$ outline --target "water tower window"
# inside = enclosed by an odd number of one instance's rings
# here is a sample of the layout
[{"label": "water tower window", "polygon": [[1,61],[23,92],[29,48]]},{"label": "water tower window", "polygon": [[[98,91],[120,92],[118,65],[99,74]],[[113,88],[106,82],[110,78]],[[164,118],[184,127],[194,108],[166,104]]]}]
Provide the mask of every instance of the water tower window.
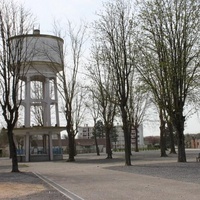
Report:
[{"label": "water tower window", "polygon": [[17,125],[17,127],[23,127],[25,124],[25,109],[23,105],[20,105],[19,110],[19,115]]},{"label": "water tower window", "polygon": [[50,108],[51,118],[51,126],[55,126],[57,124],[56,119],[56,108],[54,104],[53,105],[52,104]]},{"label": "water tower window", "polygon": [[34,104],[36,105],[31,106],[31,124],[34,126],[43,126],[44,124],[43,115],[44,117],[44,111],[42,106],[40,105]]},{"label": "water tower window", "polygon": [[31,98],[34,99],[43,99],[43,83],[41,81],[37,81],[33,80],[35,81],[31,81]]},{"label": "water tower window", "polygon": [[50,89],[49,87],[50,90],[50,98],[53,100],[55,100],[55,80],[54,79],[50,79],[49,84]]}]

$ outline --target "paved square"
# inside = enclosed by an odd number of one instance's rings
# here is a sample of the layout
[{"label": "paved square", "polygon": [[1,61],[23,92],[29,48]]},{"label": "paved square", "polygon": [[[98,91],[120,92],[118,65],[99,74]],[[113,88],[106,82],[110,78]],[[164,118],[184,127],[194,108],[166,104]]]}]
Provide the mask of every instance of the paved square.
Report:
[{"label": "paved square", "polygon": [[[21,163],[20,165],[26,165],[27,167],[20,168],[21,171],[28,172],[33,172],[37,174],[45,181],[50,183],[50,185],[58,189],[63,194],[74,200],[80,199],[91,200],[141,200],[167,200],[171,199],[176,200],[199,200],[200,196],[200,163],[195,161],[199,150],[187,150],[187,163],[177,163],[177,155],[168,155],[170,157],[162,158],[159,151],[145,151],[137,153],[133,152],[132,159],[132,166],[124,166],[124,153],[114,153],[112,160],[106,159],[105,153],[98,156],[94,154],[81,154],[76,156],[76,162],[72,163],[66,162],[67,157],[65,154],[65,160],[52,162],[43,162]],[[3,169],[3,163],[11,164],[10,160],[0,159],[0,172],[5,171],[9,171],[9,167]]]}]

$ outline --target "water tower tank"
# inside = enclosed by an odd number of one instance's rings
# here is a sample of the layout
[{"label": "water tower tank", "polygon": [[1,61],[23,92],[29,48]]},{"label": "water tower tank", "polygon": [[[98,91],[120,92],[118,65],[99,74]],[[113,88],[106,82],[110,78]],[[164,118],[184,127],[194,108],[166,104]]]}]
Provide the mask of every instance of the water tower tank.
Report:
[{"label": "water tower tank", "polygon": [[[64,42],[62,38],[51,35],[44,35],[39,33],[41,32],[37,29],[38,30],[33,30],[33,34],[15,36],[11,38],[10,39],[12,48],[14,49],[18,49],[15,47],[20,45],[20,48],[22,52],[18,53],[19,55],[18,57],[16,54],[16,61],[27,63],[28,71],[29,74],[37,72],[39,72],[43,74],[53,74],[58,71],[62,70],[63,60],[63,44]],[[24,68],[23,64],[22,67]]]}]

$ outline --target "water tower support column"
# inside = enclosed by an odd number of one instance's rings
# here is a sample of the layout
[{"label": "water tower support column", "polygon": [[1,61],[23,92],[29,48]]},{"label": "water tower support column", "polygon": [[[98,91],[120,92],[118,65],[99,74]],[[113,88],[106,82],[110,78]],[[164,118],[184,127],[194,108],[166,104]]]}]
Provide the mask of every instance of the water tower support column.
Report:
[{"label": "water tower support column", "polygon": [[50,93],[49,86],[50,88],[49,82],[49,78],[45,78],[44,94],[45,107],[44,108],[44,122],[45,126],[51,126],[51,119],[50,104]]},{"label": "water tower support column", "polygon": [[59,114],[58,101],[57,85],[57,82],[56,77],[54,82],[55,84],[54,85],[55,99],[56,103],[55,104],[56,120],[57,127],[58,126],[60,126],[59,118]]},{"label": "water tower support column", "polygon": [[31,91],[30,82],[30,78],[29,75],[26,79],[25,99],[25,116],[24,114],[25,120],[24,119],[25,125],[25,127],[30,127],[30,97],[31,99],[30,94],[30,89]]}]

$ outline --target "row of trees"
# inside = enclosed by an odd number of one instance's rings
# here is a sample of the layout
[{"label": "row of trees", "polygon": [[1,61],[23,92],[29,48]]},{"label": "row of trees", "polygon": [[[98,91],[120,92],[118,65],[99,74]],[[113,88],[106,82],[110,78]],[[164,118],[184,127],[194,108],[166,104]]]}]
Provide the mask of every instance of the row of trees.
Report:
[{"label": "row of trees", "polygon": [[[176,132],[178,144],[178,162],[186,162],[184,139],[185,107],[199,103],[197,93],[199,89],[199,60],[200,6],[198,0],[145,0],[139,3],[127,0],[114,0],[103,4],[103,10],[98,13],[98,19],[94,22],[92,30],[93,34],[91,53],[86,66],[87,78],[86,84],[78,81],[81,64],[83,60],[83,47],[86,37],[86,26],[80,26],[76,32],[69,22],[67,31],[69,52],[72,57],[67,60],[63,59],[63,70],[59,75],[58,88],[62,97],[64,114],[66,119],[66,128],[69,140],[69,161],[74,161],[74,140],[85,109],[90,110],[95,124],[101,118],[105,126],[107,157],[112,158],[110,135],[115,118],[121,119],[124,133],[125,147],[125,165],[131,165],[131,152],[130,127],[134,127],[136,134],[138,126],[143,122],[147,108],[152,104],[157,107],[160,119],[161,156],[165,156],[165,137],[166,123],[171,133],[171,141],[173,145],[173,132]],[[2,95],[0,102],[7,125],[8,135],[13,165],[12,171],[18,171],[16,149],[13,138],[13,130],[18,118],[20,102],[17,97],[21,87],[20,76],[25,76],[26,70],[22,70],[24,62],[20,62],[23,56],[22,46],[23,40],[14,46],[9,42],[9,38],[15,35],[27,34],[32,27],[34,21],[30,14],[17,4],[1,1],[0,10],[1,51],[0,58],[0,84]],[[61,32],[55,27],[57,36],[61,36]],[[85,102],[85,98],[90,100]]]},{"label": "row of trees", "polygon": [[[108,109],[100,113],[106,113],[111,118],[103,121],[106,125],[106,121],[111,130],[112,129],[114,120],[116,117],[121,118],[123,126],[125,146],[125,165],[131,165],[131,127],[134,127],[137,139],[137,131],[139,126],[142,122],[144,117],[145,111],[149,103],[148,93],[143,87],[139,80],[139,75],[136,70],[136,54],[138,35],[137,27],[134,21],[134,17],[131,2],[115,1],[113,2],[104,4],[104,10],[99,14],[99,18],[94,25],[94,42],[92,58],[93,60],[89,68],[89,73],[93,83],[92,84],[97,90],[102,92],[100,94],[96,93],[102,100],[100,103],[103,109]],[[105,106],[105,102],[107,102],[107,107]]]},{"label": "row of trees", "polygon": [[178,162],[186,162],[184,136],[185,112],[185,108],[187,104],[191,104],[198,99],[197,91],[199,90],[198,78],[199,76],[199,55],[200,51],[199,47],[200,25],[200,18],[199,14],[200,8],[199,2],[194,0],[189,1],[183,0],[172,1],[168,0],[164,1],[159,0],[147,2],[141,5],[141,11],[139,15],[141,22],[141,35],[142,40],[139,41],[140,52],[141,54],[137,68],[144,82],[148,87],[159,110],[161,135],[161,147],[163,142],[165,122],[171,123],[176,133],[178,144]]},{"label": "row of trees", "polygon": [[199,73],[199,25],[200,22],[199,13],[200,6],[197,0],[186,1],[186,0],[171,1],[157,0],[145,1],[138,3],[134,6],[134,2],[129,1],[116,0],[103,4],[103,10],[98,14],[99,18],[94,22],[93,27],[94,36],[93,38],[90,62],[86,67],[89,79],[88,88],[89,99],[92,99],[90,107],[93,111],[93,118],[95,123],[99,116],[103,121],[106,128],[107,150],[108,157],[110,157],[110,137],[109,137],[115,118],[121,118],[123,126],[125,145],[125,165],[131,165],[130,155],[131,155],[130,127],[134,127],[137,136],[137,129],[144,119],[145,113],[151,102],[156,106],[159,114],[160,122],[160,136],[161,156],[166,156],[166,130],[170,131],[171,145],[171,152],[175,154],[174,141],[174,131],[177,138],[178,144],[178,162],[186,162],[184,135],[185,114],[187,105],[193,105],[198,106],[198,99],[197,92],[199,89],[198,81]]},{"label": "row of trees", "polygon": [[[123,126],[125,143],[125,165],[131,165],[130,153],[130,132],[129,127],[134,127],[137,135],[137,128],[142,121],[147,107],[152,103],[157,107],[160,120],[160,136],[161,156],[166,156],[166,130],[170,131],[171,139],[171,152],[175,154],[174,141],[174,131],[177,138],[178,148],[178,162],[186,162],[184,135],[184,128],[186,113],[186,109],[188,105],[194,105],[198,107],[199,100],[198,96],[199,86],[199,57],[200,15],[199,17],[200,6],[198,0],[185,1],[187,0],[157,0],[145,1],[136,4],[136,10],[132,9],[134,2],[128,1],[117,0],[104,4],[104,10],[98,14],[99,18],[94,24],[94,42],[92,56],[93,61],[89,67],[89,76],[91,77],[97,101],[103,108],[107,108],[104,103],[108,100],[109,104],[106,113],[113,117],[121,117]],[[110,127],[114,122],[110,120]]]}]

